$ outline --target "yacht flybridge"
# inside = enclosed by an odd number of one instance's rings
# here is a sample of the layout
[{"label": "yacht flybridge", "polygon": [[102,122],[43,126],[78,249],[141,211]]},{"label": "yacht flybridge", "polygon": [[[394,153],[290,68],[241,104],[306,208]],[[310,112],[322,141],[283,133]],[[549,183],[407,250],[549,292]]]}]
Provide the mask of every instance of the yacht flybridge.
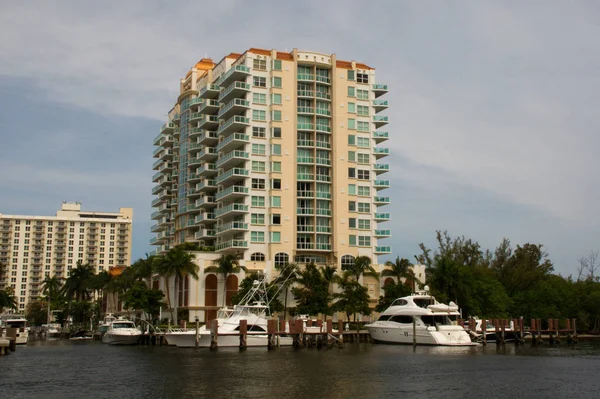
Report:
[{"label": "yacht flybridge", "polygon": [[382,313],[378,320],[365,326],[374,341],[383,343],[404,344],[433,345],[450,346],[472,346],[477,344],[472,342],[470,337],[464,329],[455,322],[460,315],[458,307],[453,301],[448,305],[437,302],[434,297],[425,292],[427,291],[396,299],[389,308]]}]

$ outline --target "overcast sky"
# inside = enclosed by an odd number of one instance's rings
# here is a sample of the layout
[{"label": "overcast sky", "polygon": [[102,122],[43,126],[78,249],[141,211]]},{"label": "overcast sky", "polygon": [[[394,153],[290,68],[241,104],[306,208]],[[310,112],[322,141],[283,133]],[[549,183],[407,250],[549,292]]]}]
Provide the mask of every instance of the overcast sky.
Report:
[{"label": "overcast sky", "polygon": [[377,82],[388,84],[390,148],[393,172],[381,176],[392,180],[393,188],[384,193],[392,197],[392,222],[393,238],[381,243],[392,245],[393,254],[413,259],[421,242],[433,247],[436,229],[470,237],[493,250],[505,236],[514,244],[543,243],[559,273],[574,274],[578,258],[600,247],[600,160],[600,45],[600,6],[598,2],[498,1],[237,1],[126,2],[54,1],[3,2],[0,20],[0,213],[53,215],[63,200],[81,201],[86,210],[115,211],[120,207],[134,207],[134,259],[150,251],[152,143],[178,94],[179,80],[201,57],[209,56],[217,61],[230,52],[242,52],[251,47],[288,51],[294,48],[337,54],[338,59],[361,61],[377,69]]}]

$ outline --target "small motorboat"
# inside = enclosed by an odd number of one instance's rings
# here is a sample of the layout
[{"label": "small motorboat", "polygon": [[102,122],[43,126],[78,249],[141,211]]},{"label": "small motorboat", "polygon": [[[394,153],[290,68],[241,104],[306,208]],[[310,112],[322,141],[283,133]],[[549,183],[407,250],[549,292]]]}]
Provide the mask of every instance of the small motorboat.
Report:
[{"label": "small motorboat", "polygon": [[113,345],[133,345],[138,344],[142,334],[141,330],[136,327],[135,323],[123,318],[119,318],[110,322],[110,324],[107,330],[103,335],[102,342]]}]

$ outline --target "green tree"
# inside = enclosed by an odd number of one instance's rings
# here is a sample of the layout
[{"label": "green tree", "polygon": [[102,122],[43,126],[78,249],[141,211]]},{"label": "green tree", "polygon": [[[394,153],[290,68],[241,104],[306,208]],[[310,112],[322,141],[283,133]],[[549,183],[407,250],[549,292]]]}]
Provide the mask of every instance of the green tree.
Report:
[{"label": "green tree", "polygon": [[35,326],[39,326],[48,322],[48,317],[47,319],[48,314],[46,310],[46,303],[42,301],[32,301],[27,304],[25,311],[25,316],[30,324]]},{"label": "green tree", "polygon": [[53,276],[54,277],[46,276],[42,283],[42,294],[46,300],[47,306],[47,319],[49,323],[51,318],[52,304],[53,302],[58,303],[60,296],[63,280],[63,278],[57,275]]},{"label": "green tree", "polygon": [[77,264],[76,268],[72,269],[69,276],[66,280],[62,289],[64,294],[70,302],[74,299],[77,301],[85,301],[90,299],[92,279],[94,275],[94,267],[89,264],[83,264],[80,260]]},{"label": "green tree", "polygon": [[358,256],[352,264],[348,265],[343,265],[341,269],[347,273],[344,274],[354,277],[355,281],[359,281],[360,277],[364,275],[373,277],[378,279],[379,275],[371,265],[371,259],[366,256]]},{"label": "green tree", "polygon": [[16,311],[18,308],[18,304],[17,299],[10,287],[0,291],[0,314],[5,309],[11,309]]},{"label": "green tree", "polygon": [[401,284],[403,278],[409,286],[411,291],[415,293],[415,288],[416,278],[411,263],[408,259],[397,257],[395,262],[387,261],[384,265],[389,268],[381,271],[381,277],[392,277],[396,278],[397,284]]},{"label": "green tree", "polygon": [[312,315],[324,314],[329,315],[333,313],[329,304],[331,297],[329,293],[329,282],[325,280],[321,271],[317,266],[311,263],[306,265],[304,269],[298,272],[297,285],[292,288],[292,293],[297,304],[296,313]]},{"label": "green tree", "polygon": [[137,312],[141,311],[147,314],[151,320],[156,318],[160,312],[160,308],[163,304],[162,300],[164,296],[161,290],[151,289],[142,281],[135,281],[130,289],[125,292],[122,298],[125,308],[133,309]]},{"label": "green tree", "polygon": [[205,268],[205,273],[213,273],[220,274],[223,279],[223,308],[227,305],[226,303],[227,277],[232,274],[236,274],[242,271],[247,271],[247,267],[239,265],[239,261],[237,256],[232,254],[223,254],[222,256],[214,261],[214,265],[209,267]]},{"label": "green tree", "polygon": [[371,313],[371,310],[369,306],[369,297],[367,288],[362,286],[360,283],[349,276],[348,276],[340,281],[341,292],[333,295],[336,300],[333,306],[333,310],[346,313],[348,322],[350,319],[350,315],[353,315],[354,322],[356,322],[356,315],[359,314],[367,315]]},{"label": "green tree", "polygon": [[275,283],[280,285],[284,292],[284,320],[287,319],[288,303],[288,293],[293,285],[296,281],[298,277],[298,266],[294,263],[287,263],[284,265],[276,265],[275,269],[279,271],[279,276],[275,279]]}]

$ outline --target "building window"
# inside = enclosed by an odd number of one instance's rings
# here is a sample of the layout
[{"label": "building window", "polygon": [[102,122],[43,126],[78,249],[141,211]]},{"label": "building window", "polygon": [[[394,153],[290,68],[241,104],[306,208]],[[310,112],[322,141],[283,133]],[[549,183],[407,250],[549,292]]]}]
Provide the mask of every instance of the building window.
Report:
[{"label": "building window", "polygon": [[371,228],[371,221],[368,219],[359,219],[358,222],[358,229],[365,230],[370,230]]},{"label": "building window", "polygon": [[361,246],[370,246],[371,244],[371,237],[369,236],[358,236],[358,245]]},{"label": "building window", "polygon": [[355,229],[356,227],[356,218],[350,218],[348,219],[349,223],[349,228],[351,229]]},{"label": "building window", "polygon": [[361,89],[357,90],[357,99],[362,100],[369,100],[369,91],[367,90],[359,90]]},{"label": "building window", "polygon": [[271,237],[270,242],[275,243],[280,243],[281,241],[281,233],[279,232],[271,232]]},{"label": "building window", "polygon": [[271,171],[274,172],[278,173],[281,172],[281,162],[277,161],[273,161],[275,162],[271,162]]},{"label": "building window", "polygon": [[363,170],[359,169],[358,172],[358,179],[361,180],[369,180],[370,178],[370,174],[369,170]]},{"label": "building window", "polygon": [[251,199],[251,203],[253,207],[264,207],[265,205],[265,197],[263,196],[252,196]]},{"label": "building window", "polygon": [[252,119],[258,121],[266,121],[266,112],[263,110],[258,110],[254,109],[253,111],[252,109]]},{"label": "building window", "polygon": [[354,151],[348,151],[348,161],[351,162],[356,162],[356,152]]},{"label": "building window", "polygon": [[271,224],[274,225],[281,225],[281,215],[279,214],[271,214]]},{"label": "building window", "polygon": [[351,212],[356,212],[356,201],[349,201],[348,205],[349,203],[348,210]]},{"label": "building window", "polygon": [[272,144],[271,147],[271,154],[274,155],[281,155],[281,145],[279,144]]},{"label": "building window", "polygon": [[370,211],[370,203],[360,202],[358,204],[358,212],[361,213],[369,213]]},{"label": "building window", "polygon": [[274,261],[274,265],[277,266],[285,266],[289,261],[289,256],[285,253],[277,253],[275,256]]},{"label": "building window", "polygon": [[265,172],[266,170],[266,163],[263,161],[252,161],[251,167],[253,172]]},{"label": "building window", "polygon": [[356,178],[356,168],[348,168],[348,177],[351,178]]},{"label": "building window", "polygon": [[255,189],[265,189],[265,179],[252,178],[252,188]]},{"label": "building window", "polygon": [[356,235],[350,235],[349,238],[349,245],[352,246],[356,246]]},{"label": "building window", "polygon": [[358,155],[357,153],[357,160],[359,164],[369,164],[370,160],[370,155],[368,154],[359,153]]},{"label": "building window", "polygon": [[254,59],[253,60],[253,69],[257,70],[266,71],[266,59],[260,59],[256,58]]},{"label": "building window", "polygon": [[366,186],[359,186],[358,189],[358,195],[360,196],[369,197],[370,195],[370,187]]},{"label": "building window", "polygon": [[353,130],[357,129],[356,128],[356,120],[351,118],[348,118],[348,129]]},{"label": "building window", "polygon": [[282,120],[282,116],[281,111],[277,110],[273,110],[272,113],[272,121],[280,121]]},{"label": "building window", "polygon": [[347,73],[347,80],[351,80],[354,81],[355,79],[355,71],[353,70],[348,70]]},{"label": "building window", "polygon": [[262,104],[262,105],[266,104],[266,94],[262,93],[253,93],[253,103],[258,104]]},{"label": "building window", "polygon": [[357,80],[356,78],[357,83],[364,83],[368,84],[369,82],[369,78],[368,74],[359,72],[356,74]]},{"label": "building window", "polygon": [[356,145],[356,136],[354,135],[348,135],[348,145]]},{"label": "building window", "polygon": [[263,127],[258,127],[254,126],[252,129],[252,136],[256,138],[265,138],[266,136],[266,129]]},{"label": "building window", "polygon": [[357,140],[357,146],[363,148],[369,148],[370,143],[370,139],[368,138],[362,137],[358,137]]},{"label": "building window", "polygon": [[279,196],[271,196],[271,206],[274,207],[281,207],[281,197]]},{"label": "building window", "polygon": [[281,128],[279,127],[273,127],[272,130],[272,137],[275,138],[281,138]]},{"label": "building window", "polygon": [[251,261],[257,261],[264,262],[265,260],[265,255],[262,253],[253,253],[251,256]]},{"label": "building window", "polygon": [[266,87],[266,79],[265,77],[253,76],[253,85],[257,87]]},{"label": "building window", "polygon": [[357,110],[357,114],[360,116],[369,116],[369,107],[367,106],[358,105]]},{"label": "building window", "polygon": [[355,97],[355,88],[351,86],[349,86],[347,92],[348,97]]},{"label": "building window", "polygon": [[275,190],[280,190],[281,188],[281,179],[273,179],[271,180],[272,186],[271,188]]},{"label": "building window", "polygon": [[252,213],[251,216],[251,224],[260,225],[264,225],[265,223],[265,215],[263,214]]},{"label": "building window", "polygon": [[280,60],[273,60],[273,64],[272,69],[275,70],[282,70],[282,61]]},{"label": "building window", "polygon": [[259,144],[253,143],[252,146],[252,154],[255,155],[265,155],[266,153],[266,145],[264,144]]},{"label": "building window", "polygon": [[369,122],[358,121],[357,126],[357,130],[363,132],[369,132]]},{"label": "building window", "polygon": [[260,243],[264,243],[264,232],[252,231],[251,232],[251,242]]},{"label": "building window", "polygon": [[272,96],[272,104],[279,105],[283,104],[282,103],[282,98],[281,94],[273,93]]},{"label": "building window", "polygon": [[348,195],[356,195],[356,185],[354,184],[349,184],[348,187]]},{"label": "building window", "polygon": [[355,103],[351,102],[349,102],[348,105],[348,113],[356,113],[356,108],[354,107],[356,107]]},{"label": "building window", "polygon": [[272,87],[277,88],[281,88],[282,86],[282,78],[280,77],[273,77],[272,80]]}]

